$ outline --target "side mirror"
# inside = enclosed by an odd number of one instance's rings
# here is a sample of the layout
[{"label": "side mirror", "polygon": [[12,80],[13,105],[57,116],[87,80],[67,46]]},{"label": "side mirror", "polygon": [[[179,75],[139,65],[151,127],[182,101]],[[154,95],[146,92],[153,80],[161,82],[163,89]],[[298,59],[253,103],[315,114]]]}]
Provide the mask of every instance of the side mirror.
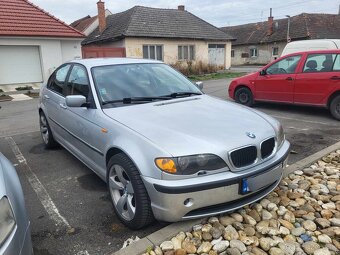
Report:
[{"label": "side mirror", "polygon": [[85,103],[86,105],[86,98],[84,96],[80,95],[69,95],[71,96],[66,96],[66,105],[69,107],[82,107]]},{"label": "side mirror", "polygon": [[263,76],[267,74],[266,70],[264,69],[260,71],[260,75]]},{"label": "side mirror", "polygon": [[195,84],[201,91],[203,88],[203,82],[201,81],[197,81],[199,82],[195,82]]}]

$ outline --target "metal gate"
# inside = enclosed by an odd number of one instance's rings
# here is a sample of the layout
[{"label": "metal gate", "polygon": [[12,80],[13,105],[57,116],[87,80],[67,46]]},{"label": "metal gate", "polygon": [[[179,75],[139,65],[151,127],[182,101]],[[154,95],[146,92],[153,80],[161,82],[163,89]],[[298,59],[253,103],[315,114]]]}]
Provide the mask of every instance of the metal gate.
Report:
[{"label": "metal gate", "polygon": [[225,66],[225,44],[210,44],[208,45],[209,63],[210,65]]}]

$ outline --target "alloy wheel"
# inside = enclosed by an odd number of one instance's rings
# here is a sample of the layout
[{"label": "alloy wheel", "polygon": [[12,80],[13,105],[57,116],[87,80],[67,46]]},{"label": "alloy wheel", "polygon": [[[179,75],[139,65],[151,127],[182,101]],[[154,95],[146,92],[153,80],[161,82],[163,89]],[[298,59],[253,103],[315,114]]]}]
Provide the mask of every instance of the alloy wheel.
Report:
[{"label": "alloy wheel", "polygon": [[40,130],[43,140],[45,144],[48,144],[49,140],[49,134],[46,118],[42,113],[40,116]]},{"label": "alloy wheel", "polygon": [[131,182],[126,172],[122,166],[116,164],[111,167],[109,175],[109,184],[111,196],[115,207],[117,211],[125,220],[130,221],[134,218],[136,211],[136,207],[134,190]]}]

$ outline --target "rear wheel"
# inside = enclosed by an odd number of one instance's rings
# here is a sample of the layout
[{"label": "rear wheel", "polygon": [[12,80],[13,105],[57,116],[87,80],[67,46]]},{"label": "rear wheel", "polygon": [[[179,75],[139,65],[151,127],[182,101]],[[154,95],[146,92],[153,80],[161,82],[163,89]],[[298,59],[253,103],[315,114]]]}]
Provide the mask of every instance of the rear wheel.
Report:
[{"label": "rear wheel", "polygon": [[244,105],[248,106],[252,106],[253,104],[253,95],[250,89],[249,89],[245,87],[240,87],[242,88],[237,89],[235,93],[235,98],[236,102],[237,102]]},{"label": "rear wheel", "polygon": [[46,149],[50,149],[55,147],[59,144],[55,141],[48,123],[45,114],[42,112],[39,113],[40,130],[43,141]]},{"label": "rear wheel", "polygon": [[154,219],[151,207],[151,203],[145,187],[141,178],[139,172],[133,162],[122,152],[111,157],[108,164],[108,174],[107,181],[112,203],[116,214],[123,224],[132,229],[139,229],[151,223]]},{"label": "rear wheel", "polygon": [[340,120],[340,95],[339,95],[332,99],[332,101],[330,103],[330,111],[334,118],[338,120]]}]

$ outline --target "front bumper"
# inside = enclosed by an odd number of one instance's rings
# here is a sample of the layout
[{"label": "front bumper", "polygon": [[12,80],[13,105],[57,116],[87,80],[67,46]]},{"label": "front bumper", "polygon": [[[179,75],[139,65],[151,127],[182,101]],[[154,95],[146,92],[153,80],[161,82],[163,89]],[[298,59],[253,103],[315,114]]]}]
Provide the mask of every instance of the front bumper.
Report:
[{"label": "front bumper", "polygon": [[[282,177],[283,170],[286,165],[288,156],[290,149],[289,141],[285,141],[274,157],[267,161],[250,169],[239,172],[233,172],[229,171],[211,175],[195,177],[195,178],[179,180],[161,180],[148,177],[142,177],[151,200],[151,204],[154,215],[156,219],[164,221],[173,222],[181,220],[191,219],[213,215],[235,210],[262,198],[272,191],[279,183]],[[250,180],[251,192],[244,195],[240,194],[240,186],[241,180]]]},{"label": "front bumper", "polygon": [[0,254],[7,255],[11,255],[15,254],[22,255],[32,255],[33,253],[33,248],[31,238],[30,222],[28,222],[27,228],[23,231],[19,230],[17,226],[11,235],[6,241],[2,247],[0,247]]}]

